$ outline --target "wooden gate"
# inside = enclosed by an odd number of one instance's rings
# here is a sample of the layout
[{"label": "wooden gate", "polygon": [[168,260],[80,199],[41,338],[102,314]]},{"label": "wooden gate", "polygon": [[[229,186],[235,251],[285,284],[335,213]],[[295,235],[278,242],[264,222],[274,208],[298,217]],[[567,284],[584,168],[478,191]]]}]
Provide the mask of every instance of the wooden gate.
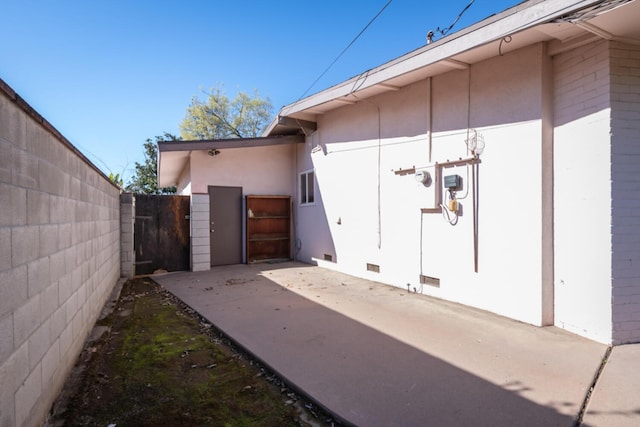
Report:
[{"label": "wooden gate", "polygon": [[135,195],[135,202],[134,245],[135,253],[135,275],[150,274],[159,269],[170,271],[190,270],[190,196],[162,195]]}]

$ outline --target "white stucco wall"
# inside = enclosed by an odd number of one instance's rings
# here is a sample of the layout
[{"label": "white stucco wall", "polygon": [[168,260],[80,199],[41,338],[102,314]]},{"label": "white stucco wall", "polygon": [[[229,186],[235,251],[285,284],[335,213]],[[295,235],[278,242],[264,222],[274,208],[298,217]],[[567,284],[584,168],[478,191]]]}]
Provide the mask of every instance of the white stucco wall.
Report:
[{"label": "white stucco wall", "polygon": [[189,161],[180,175],[178,179],[178,183],[176,187],[176,193],[180,195],[191,195],[191,172],[190,161]]},{"label": "white stucco wall", "polygon": [[561,54],[554,58],[554,108],[555,112],[554,153],[555,301],[555,325],[605,343],[611,342],[611,173],[609,75],[608,42],[602,41]]},{"label": "white stucco wall", "polygon": [[191,154],[190,161],[191,194],[207,194],[209,185],[243,187],[243,194],[276,195],[291,195],[294,180],[293,169],[293,158],[294,148],[290,145],[274,145],[262,147],[227,149],[222,150],[218,156],[211,157],[204,151],[195,151]]},{"label": "white stucco wall", "polygon": [[[334,226],[339,218],[326,214],[322,194],[319,189],[336,181],[330,180],[326,181],[322,176],[318,178],[317,169],[315,176],[315,188],[314,192],[315,200],[313,204],[301,206],[298,184],[298,178],[296,174],[292,197],[292,202],[296,213],[294,217],[294,258],[306,262],[317,262],[313,259],[324,260],[325,255],[329,255],[335,263],[337,256],[332,234],[336,231]],[[322,152],[311,153],[312,148],[318,144],[320,134],[316,132],[307,139],[307,143],[298,145],[296,149],[296,156],[294,170],[298,173],[314,169],[314,161],[321,161],[324,156]],[[332,192],[342,193],[339,188],[334,188]]]},{"label": "white stucco wall", "polygon": [[188,162],[180,176],[177,187],[179,194],[191,196],[191,271],[209,270],[211,263],[210,245],[209,206],[208,186],[221,186],[242,187],[243,195],[293,195],[295,190],[295,147],[291,145],[274,145],[262,147],[227,149],[220,150],[220,154],[213,157],[208,155],[206,151],[195,151],[190,154]]},{"label": "white stucco wall", "polygon": [[[534,324],[541,324],[541,223],[543,68],[544,48],[539,45],[474,65],[468,70],[454,71],[433,78],[433,134],[431,164],[468,156],[465,144],[468,124],[483,135],[486,145],[479,171],[479,271],[474,273],[472,190],[462,201],[463,214],[453,227],[438,213],[421,213],[420,208],[433,207],[433,190],[416,183],[413,175],[396,175],[394,169],[429,166],[429,84],[427,80],[320,116],[317,131],[304,147],[299,147],[297,172],[308,169],[311,161],[315,168],[321,203],[297,209],[298,233],[302,248],[298,259],[309,261],[335,249],[336,264],[325,264],[345,272],[417,291],[489,310]],[[445,175],[454,173],[462,176],[465,184],[459,196],[466,194],[471,175],[467,178],[467,166],[445,169]],[[420,286],[420,272],[440,279],[440,287]],[[366,271],[367,263],[380,265],[380,273]],[[325,151],[309,152],[314,145],[320,145]]]}]

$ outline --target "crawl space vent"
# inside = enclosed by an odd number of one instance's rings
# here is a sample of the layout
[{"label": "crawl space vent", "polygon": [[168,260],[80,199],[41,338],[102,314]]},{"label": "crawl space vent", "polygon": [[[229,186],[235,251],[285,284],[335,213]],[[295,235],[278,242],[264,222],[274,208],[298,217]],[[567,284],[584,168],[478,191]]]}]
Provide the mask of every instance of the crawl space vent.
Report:
[{"label": "crawl space vent", "polygon": [[375,264],[367,263],[367,271],[371,271],[377,273],[381,272],[380,271],[380,266]]}]

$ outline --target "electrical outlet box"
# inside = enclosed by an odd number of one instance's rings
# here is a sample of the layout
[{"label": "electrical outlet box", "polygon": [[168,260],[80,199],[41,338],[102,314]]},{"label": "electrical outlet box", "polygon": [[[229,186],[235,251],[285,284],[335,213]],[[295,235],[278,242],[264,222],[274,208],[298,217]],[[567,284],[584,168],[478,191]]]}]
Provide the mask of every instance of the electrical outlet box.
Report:
[{"label": "electrical outlet box", "polygon": [[460,180],[461,180],[459,175],[448,175],[444,177],[444,187],[448,189],[455,189],[459,188],[460,184]]}]

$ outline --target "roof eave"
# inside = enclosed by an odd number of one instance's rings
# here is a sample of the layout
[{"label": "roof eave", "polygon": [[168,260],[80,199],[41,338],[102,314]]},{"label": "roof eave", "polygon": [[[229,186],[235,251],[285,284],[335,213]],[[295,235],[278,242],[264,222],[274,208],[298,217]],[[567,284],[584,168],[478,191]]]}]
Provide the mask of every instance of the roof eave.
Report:
[{"label": "roof eave", "polygon": [[166,141],[158,142],[157,172],[158,184],[161,187],[165,187],[177,185],[179,176],[186,166],[189,160],[190,153],[194,151],[205,151],[225,149],[261,147],[289,144],[303,143],[305,139],[304,135],[284,135],[282,136],[259,137],[253,138],[240,138],[209,140],[187,141]]},{"label": "roof eave", "polygon": [[283,135],[278,136],[247,138],[216,139],[210,140],[184,141],[170,141],[158,142],[158,147],[159,153],[173,151],[190,151],[215,149],[244,148],[299,143],[304,142],[304,135]]},{"label": "roof eave", "polygon": [[455,56],[481,46],[498,41],[508,36],[552,21],[568,13],[574,12],[601,2],[593,0],[533,0],[522,3],[490,17],[467,28],[430,44],[417,49],[402,56],[329,88],[285,106],[281,109],[278,115],[267,128],[263,135],[273,135],[283,128],[279,124],[282,117],[292,117],[306,115],[315,115],[313,109],[329,102],[342,100],[346,103],[354,103],[353,95],[377,86],[380,90],[398,90],[396,86],[385,84],[390,80],[410,72],[425,68],[429,66],[451,60]]}]

